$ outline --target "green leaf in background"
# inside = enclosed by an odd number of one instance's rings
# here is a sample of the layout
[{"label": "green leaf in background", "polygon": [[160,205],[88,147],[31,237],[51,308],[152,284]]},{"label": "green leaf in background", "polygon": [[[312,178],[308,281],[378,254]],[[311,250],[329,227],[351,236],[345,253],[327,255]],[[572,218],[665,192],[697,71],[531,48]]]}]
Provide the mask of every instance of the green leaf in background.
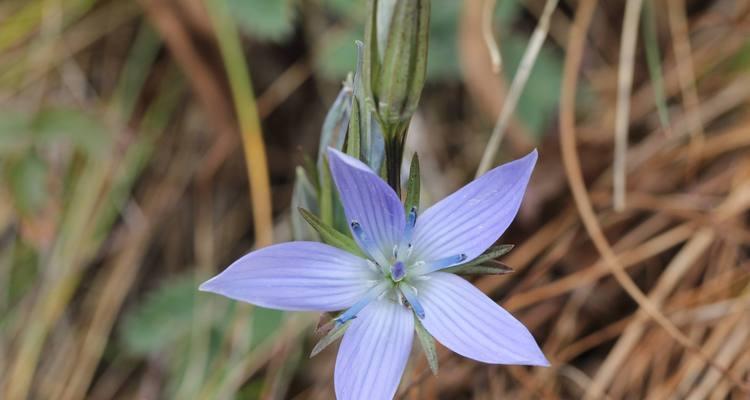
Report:
[{"label": "green leaf in background", "polygon": [[327,35],[320,43],[320,49],[316,61],[316,68],[324,77],[334,80],[343,80],[350,72],[354,71],[357,57],[357,52],[355,42],[363,38],[363,33],[361,29],[345,29],[333,32]]},{"label": "green leaf in background", "polygon": [[29,133],[29,129],[31,117],[28,113],[18,110],[12,110],[6,109],[0,111],[0,156],[16,154],[22,152],[30,147],[33,141],[33,137]]},{"label": "green leaf in background", "polygon": [[101,121],[79,110],[60,108],[41,109],[35,116],[31,123],[31,129],[34,133],[38,143],[42,145],[51,144],[58,142],[69,142],[85,151],[90,156],[102,155],[112,136]]},{"label": "green leaf in background", "polygon": [[23,157],[10,165],[7,172],[7,178],[11,188],[11,193],[18,209],[23,213],[28,215],[33,213],[43,206],[47,198],[47,188],[46,179],[48,166],[38,157],[34,153],[30,152]]},{"label": "green leaf in background", "polygon": [[[296,210],[300,208],[306,209],[316,214],[318,213],[317,192],[307,176],[304,167],[296,166],[296,176],[292,196],[291,210]],[[299,212],[292,211],[291,216],[292,231],[294,240],[319,241],[320,239],[316,231],[307,223]]]},{"label": "green leaf in background", "polygon": [[280,311],[268,309],[260,307],[253,307],[251,322],[252,336],[252,340],[251,345],[258,345],[273,336],[280,328],[284,318],[284,313]]},{"label": "green leaf in background", "polygon": [[[320,42],[321,50],[316,63],[318,71],[330,79],[342,80],[353,68],[356,52],[352,44],[355,40],[363,40],[364,9],[363,3],[349,0],[324,0],[323,5],[327,11],[346,22],[341,24],[345,28]],[[427,69],[427,80],[453,80],[460,78],[460,70],[458,48],[458,28],[462,12],[463,2],[452,0],[433,0],[431,9],[430,38]],[[502,0],[496,6],[494,25],[504,32],[510,31],[510,26],[520,13],[519,0]]]},{"label": "green leaf in background", "polygon": [[146,296],[146,300],[128,313],[125,318],[120,332],[126,348],[133,354],[142,355],[164,350],[188,338],[192,324],[197,284],[191,275],[166,280],[164,284]]},{"label": "green leaf in background", "polygon": [[[537,137],[543,134],[547,125],[556,114],[562,77],[562,60],[559,54],[547,46],[543,46],[535,63],[523,93],[519,100],[516,112],[518,116]],[[508,82],[512,81],[528,42],[528,38],[515,34],[503,38],[500,48],[503,58],[503,71]]]},{"label": "green leaf in background", "polygon": [[239,27],[249,34],[261,40],[269,40],[279,42],[289,37],[294,28],[294,12],[292,3],[288,0],[228,0],[228,5]]}]

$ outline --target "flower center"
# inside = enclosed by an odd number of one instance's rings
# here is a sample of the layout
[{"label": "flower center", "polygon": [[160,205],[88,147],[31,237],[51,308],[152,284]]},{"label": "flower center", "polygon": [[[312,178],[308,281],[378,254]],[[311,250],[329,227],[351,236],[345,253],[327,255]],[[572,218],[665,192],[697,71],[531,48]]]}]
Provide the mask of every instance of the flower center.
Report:
[{"label": "flower center", "polygon": [[397,261],[396,263],[392,265],[390,274],[393,281],[397,283],[401,281],[406,275],[406,269],[404,263],[401,261]]},{"label": "flower center", "polygon": [[362,249],[369,257],[368,263],[374,271],[378,271],[383,277],[355,304],[334,320],[339,325],[345,323],[350,320],[356,318],[357,313],[374,300],[387,296],[388,298],[412,309],[420,319],[425,317],[425,312],[419,300],[417,288],[412,281],[428,279],[425,275],[460,263],[466,260],[467,256],[463,254],[427,261],[415,261],[412,257],[413,243],[412,243],[417,216],[417,207],[412,207],[409,211],[400,243],[394,245],[391,254],[373,241],[365,232],[358,220],[349,221],[352,232]]}]

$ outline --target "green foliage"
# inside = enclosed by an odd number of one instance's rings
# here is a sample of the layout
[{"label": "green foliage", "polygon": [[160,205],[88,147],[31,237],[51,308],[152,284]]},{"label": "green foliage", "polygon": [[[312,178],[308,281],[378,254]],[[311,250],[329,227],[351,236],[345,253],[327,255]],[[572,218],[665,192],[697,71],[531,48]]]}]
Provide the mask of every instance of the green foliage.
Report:
[{"label": "green foliage", "polygon": [[293,32],[294,26],[294,13],[293,4],[288,0],[226,0],[233,16],[239,27],[254,37],[263,40],[269,40],[279,42],[285,40]]},{"label": "green foliage", "polygon": [[353,239],[338,231],[309,211],[299,207],[298,211],[302,216],[319,234],[323,242],[330,245],[344,250],[353,254],[362,255],[361,251]]},{"label": "green foliage", "polygon": [[69,108],[43,108],[34,114],[16,110],[0,110],[0,170],[4,179],[8,182],[11,196],[17,209],[25,215],[30,215],[39,210],[49,199],[51,195],[48,191],[48,175],[51,171],[48,163],[43,156],[53,150],[58,154],[61,150],[69,155],[79,151],[90,158],[95,158],[103,155],[111,137],[101,122],[94,117],[80,110]]},{"label": "green foliage", "polygon": [[409,175],[406,188],[407,190],[405,201],[405,210],[407,215],[413,207],[419,208],[421,184],[420,175],[420,167],[417,153],[415,153],[412,158],[410,166]]},{"label": "green foliage", "polygon": [[347,29],[330,34],[326,39],[320,43],[320,51],[316,59],[316,68],[323,76],[333,80],[343,80],[355,67],[356,55],[356,51],[355,41],[363,39],[363,31],[360,25],[357,29]]},{"label": "green foliage", "polygon": [[120,333],[126,349],[132,354],[141,355],[157,352],[186,339],[189,334],[194,311],[195,299],[197,293],[195,280],[191,277],[185,276],[167,281],[158,288],[146,296],[145,301],[127,314]]},{"label": "green foliage", "polygon": [[[207,332],[213,332],[221,339],[230,333],[233,312],[236,308],[235,302],[215,296],[210,297],[197,291],[198,282],[190,275],[171,278],[146,296],[143,302],[127,312],[120,330],[120,336],[125,348],[130,354],[141,356],[156,353],[171,353],[179,360],[184,361],[180,357],[189,347],[192,331],[196,325]],[[284,316],[284,312],[256,307],[252,311],[247,333],[251,340],[251,347],[261,343],[272,336],[280,329]],[[201,318],[200,324],[194,324],[193,319]],[[218,350],[218,344],[213,350]]]},{"label": "green foliage", "polygon": [[102,155],[109,141],[109,136],[105,127],[99,120],[79,110],[60,108],[51,108],[40,111],[34,118],[30,127],[41,144],[50,144],[56,142],[71,142],[85,151],[90,156]]},{"label": "green foliage", "polygon": [[414,317],[415,325],[415,330],[422,349],[428,362],[429,367],[434,375],[437,375],[439,366],[439,360],[436,349],[434,339],[424,327],[416,316]]},{"label": "green foliage", "polygon": [[7,178],[16,207],[23,213],[28,215],[39,209],[44,203],[47,197],[46,179],[48,170],[47,165],[33,153],[29,153],[24,157],[9,166],[7,173]]},{"label": "green foliage", "polygon": [[[562,60],[560,55],[548,46],[543,46],[535,63],[523,93],[519,100],[516,113],[520,119],[524,122],[531,132],[539,136],[545,131],[546,126],[554,116],[558,103],[562,78]],[[503,58],[503,71],[509,83],[513,79],[529,39],[515,34],[502,39],[501,51]]]}]

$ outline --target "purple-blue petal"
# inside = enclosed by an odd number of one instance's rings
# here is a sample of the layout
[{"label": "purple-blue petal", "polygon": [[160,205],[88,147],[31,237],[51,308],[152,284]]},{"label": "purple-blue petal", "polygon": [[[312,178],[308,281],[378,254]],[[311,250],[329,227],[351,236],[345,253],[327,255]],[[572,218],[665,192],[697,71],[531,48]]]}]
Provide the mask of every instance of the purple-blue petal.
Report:
[{"label": "purple-blue petal", "polygon": [[477,257],[498,240],[513,220],[519,208],[537,158],[535,150],[525,157],[494,168],[428,209],[418,217],[414,235],[414,253],[417,258],[429,261],[463,254],[470,260]]},{"label": "purple-blue petal", "polygon": [[331,246],[316,242],[290,242],[270,246],[252,252],[237,260],[221,273],[201,285],[199,290],[217,293],[233,299],[268,308],[293,311],[334,311],[348,308],[364,295],[373,284],[373,272],[368,267],[365,260],[349,253]]},{"label": "purple-blue petal", "polygon": [[[338,190],[348,222],[357,221],[360,225],[364,235],[371,239],[375,246],[386,258],[392,254],[394,245],[399,244],[405,225],[405,216],[402,203],[394,191],[364,163],[337,150],[328,148],[328,158],[333,178]],[[367,252],[367,244],[362,241],[358,234],[353,234],[360,246]]]},{"label": "purple-blue petal", "polygon": [[335,391],[338,400],[391,400],[396,392],[411,351],[414,327],[413,315],[407,308],[388,299],[383,299],[370,305],[361,312],[346,332],[339,349],[335,369]]},{"label": "purple-blue petal", "polygon": [[549,364],[534,338],[522,323],[467,281],[453,274],[441,272],[437,272],[429,275],[430,279],[422,282],[419,287],[419,296],[426,315],[421,322],[431,335],[442,344],[460,355],[485,363],[548,366]]}]

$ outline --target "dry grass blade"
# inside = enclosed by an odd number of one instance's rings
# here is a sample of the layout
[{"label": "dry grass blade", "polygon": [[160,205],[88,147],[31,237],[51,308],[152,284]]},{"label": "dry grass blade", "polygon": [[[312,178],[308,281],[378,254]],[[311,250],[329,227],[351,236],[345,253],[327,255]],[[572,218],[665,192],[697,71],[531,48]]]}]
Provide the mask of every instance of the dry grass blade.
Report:
[{"label": "dry grass blade", "polygon": [[612,249],[602,231],[588,196],[582,175],[580,161],[576,146],[574,113],[576,89],[586,36],[596,6],[597,0],[586,0],[579,4],[569,42],[565,63],[564,76],[561,94],[560,121],[561,137],[561,147],[566,174],[583,223],[593,243],[613,275],[626,292],[637,302],[640,307],[679,343],[697,354],[706,362],[726,375],[738,386],[745,387],[745,383],[706,355],[701,348],[686,336],[649,300],[625,271]]},{"label": "dry grass blade", "polygon": [[499,149],[502,139],[533,68],[534,64],[547,36],[551,17],[557,6],[559,0],[547,0],[545,4],[545,8],[533,33],[515,74],[506,98],[476,172],[475,176],[480,176],[490,169]]},{"label": "dry grass blade", "polygon": [[631,0],[626,3],[623,25],[618,73],[618,89],[615,125],[615,131],[613,175],[614,207],[617,211],[625,210],[626,192],[626,163],[628,140],[630,102],[635,60],[635,52],[639,22],[643,0]]}]

